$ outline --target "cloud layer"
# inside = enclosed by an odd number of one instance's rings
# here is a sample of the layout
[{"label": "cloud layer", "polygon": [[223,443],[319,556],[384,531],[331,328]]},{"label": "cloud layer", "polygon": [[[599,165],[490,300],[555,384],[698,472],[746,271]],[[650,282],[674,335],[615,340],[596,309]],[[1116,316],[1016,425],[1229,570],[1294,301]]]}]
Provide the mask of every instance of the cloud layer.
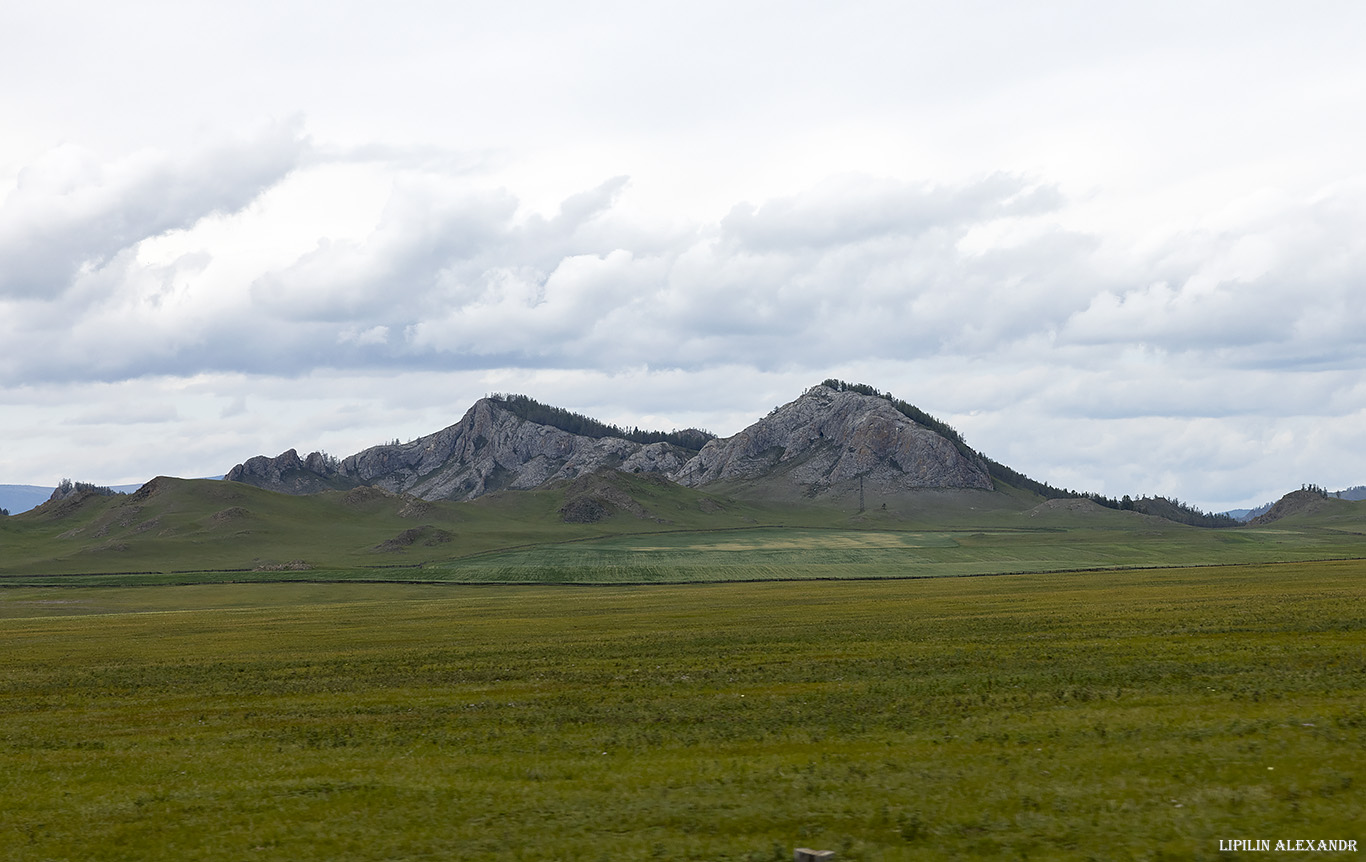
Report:
[{"label": "cloud layer", "polygon": [[[174,380],[464,374],[466,380],[495,378],[504,369],[534,369],[602,380],[633,372],[686,374],[724,386],[736,368],[801,387],[854,364],[870,381],[977,428],[974,443],[1054,481],[1115,492],[1116,472],[1136,482],[1179,485],[1174,464],[1218,470],[1219,455],[1273,444],[1248,431],[1289,414],[1350,423],[1366,402],[1359,376],[1366,308],[1354,292],[1366,279],[1366,214],[1356,198],[1340,193],[1278,206],[1275,217],[1201,226],[1146,247],[1116,247],[1116,240],[1067,226],[1072,204],[1053,184],[1001,172],[953,186],[839,174],[790,196],[735,204],[710,222],[644,222],[632,216],[630,178],[616,176],[566,198],[553,213],[531,212],[512,191],[427,167],[394,169],[370,212],[333,237],[303,232],[272,260],[242,262],[222,236],[268,236],[273,226],[311,222],[310,176],[361,166],[312,154],[297,129],[283,128],[177,157],[145,155],[96,166],[55,152],[23,176],[4,204],[5,285],[0,379],[8,386],[135,386],[143,378]],[[1130,435],[1115,446],[1068,447],[1050,456],[1036,440],[1022,453],[1003,429],[1028,413],[1040,424],[1149,423],[1162,443],[1135,454]],[[165,423],[179,418],[171,397],[148,404],[89,410],[65,419],[72,426]],[[661,416],[705,413],[712,395],[696,385]],[[245,388],[239,386],[215,419],[245,414]],[[1121,466],[1157,454],[1171,476]],[[1204,420],[1206,446],[1185,439]]]},{"label": "cloud layer", "polygon": [[0,74],[27,82],[0,95],[0,430],[0,481],[136,481],[150,471],[201,475],[292,446],[347,451],[440,428],[487,390],[520,391],[625,425],[703,425],[728,434],[827,375],[868,381],[949,420],[985,451],[1041,479],[1111,493],[1171,493],[1204,505],[1257,503],[1306,481],[1332,486],[1366,482],[1362,435],[1366,257],[1366,70],[1356,35],[1366,23],[1362,5],[1111,4],[1104,12],[1072,0],[1011,4],[694,4],[674,9],[610,2],[585,10],[531,1],[479,10],[341,2],[327,13],[250,1],[229,14],[192,7],[17,6],[0,14]]},{"label": "cloud layer", "polygon": [[[100,169],[43,164],[43,179],[24,177],[3,205],[7,216],[0,238],[5,248],[3,382],[118,380],[149,374],[264,372],[297,374],[319,369],[490,369],[519,366],[609,371],[629,367],[698,369],[738,363],[760,368],[820,370],[854,357],[902,362],[931,356],[1038,355],[1051,365],[1106,366],[1135,351],[1200,372],[1265,368],[1327,370],[1359,367],[1366,310],[1355,294],[1366,273],[1366,207],[1345,194],[1290,203],[1271,219],[1194,229],[1147,248],[1113,249],[1115,240],[1065,226],[1070,204],[1055,186],[1000,172],[960,185],[929,185],[856,175],[835,176],[791,196],[735,205],[710,223],[641,225],[622,204],[630,179],[617,176],[569,197],[552,214],[529,213],[513,192],[450,175],[412,170],[396,173],[366,228],[344,237],[310,236],[312,247],[250,270],[214,244],[225,218],[249,236],[308,219],[309,200],[285,192],[291,177],[307,188],[306,146],[299,137],[278,133],[208,149],[191,159],[131,160]],[[1174,395],[1136,398],[1132,413]]]}]

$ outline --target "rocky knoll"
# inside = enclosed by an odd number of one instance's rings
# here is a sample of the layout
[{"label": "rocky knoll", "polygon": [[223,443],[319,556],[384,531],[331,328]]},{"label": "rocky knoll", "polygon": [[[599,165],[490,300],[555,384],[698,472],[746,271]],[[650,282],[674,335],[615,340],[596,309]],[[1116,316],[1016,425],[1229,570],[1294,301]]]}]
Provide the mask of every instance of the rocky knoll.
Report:
[{"label": "rocky knoll", "polygon": [[275,457],[256,456],[232,468],[225,476],[225,480],[241,482],[290,494],[309,494],[331,489],[354,486],[359,483],[348,480],[337,471],[332,460],[318,452],[311,453],[306,459],[301,459],[293,448]]},{"label": "rocky knoll", "polygon": [[994,486],[984,463],[965,453],[942,435],[910,419],[886,399],[850,391],[838,391],[821,384],[730,438],[713,440],[671,478],[683,485],[697,486],[730,479],[741,483],[761,480],[799,490],[808,496],[850,491],[860,479],[869,494],[890,494],[921,489],[958,488],[992,490]]},{"label": "rocky knoll", "polygon": [[605,468],[648,473],[670,473],[679,470],[695,452],[666,442],[639,443],[612,436],[590,437],[523,419],[498,399],[485,398],[475,403],[458,423],[409,443],[376,446],[338,461],[316,453],[301,460],[293,449],[275,458],[255,457],[233,468],[224,478],[290,493],[311,493],[326,489],[369,485],[430,500],[446,499],[469,500],[497,490],[535,488],[551,480],[573,478]]},{"label": "rocky knoll", "polygon": [[1249,526],[1262,526],[1292,515],[1319,512],[1333,505],[1325,494],[1305,489],[1287,493],[1266,512],[1248,521]]}]

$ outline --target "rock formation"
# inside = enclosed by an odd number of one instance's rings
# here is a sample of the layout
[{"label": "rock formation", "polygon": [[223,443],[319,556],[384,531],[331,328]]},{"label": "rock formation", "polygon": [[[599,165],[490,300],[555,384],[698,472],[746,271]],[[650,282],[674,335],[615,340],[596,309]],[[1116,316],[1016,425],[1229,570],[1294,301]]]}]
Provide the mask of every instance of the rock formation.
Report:
[{"label": "rock formation", "polygon": [[1319,512],[1333,505],[1325,494],[1304,489],[1287,493],[1266,512],[1248,521],[1248,526],[1258,526],[1265,525],[1292,515]]},{"label": "rock formation", "polygon": [[811,497],[833,488],[851,489],[852,483],[861,479],[868,491],[883,494],[931,488],[994,489],[985,464],[973,455],[962,452],[953,442],[902,414],[888,400],[851,391],[839,391],[819,385],[730,438],[713,440],[671,478],[683,485],[698,486],[725,480],[751,480],[778,477],[786,484],[804,489]]},{"label": "rock formation", "polygon": [[485,398],[475,403],[457,424],[409,443],[376,446],[336,462],[316,453],[303,460],[292,449],[273,459],[259,456],[234,467],[224,478],[290,493],[312,493],[329,488],[345,488],[366,485],[431,500],[446,499],[469,500],[494,491],[509,489],[531,489],[557,479],[569,479],[607,467],[632,472],[669,473],[680,469],[695,452],[664,442],[640,444],[616,436],[588,437],[522,419],[497,400]]},{"label": "rock formation", "polygon": [[887,399],[852,391],[837,391],[822,384],[728,439],[708,441],[700,452],[666,442],[638,443],[616,436],[586,436],[522,418],[501,399],[480,399],[457,424],[409,443],[376,446],[339,461],[316,452],[303,459],[292,449],[275,458],[259,456],[234,467],[224,478],[294,494],[369,486],[428,500],[470,500],[494,491],[532,489],[557,480],[569,480],[605,469],[659,475],[689,487],[721,482],[762,484],[768,490],[815,497],[865,488],[869,494],[888,495],[923,489],[994,489],[985,464],[972,452],[903,414]]}]

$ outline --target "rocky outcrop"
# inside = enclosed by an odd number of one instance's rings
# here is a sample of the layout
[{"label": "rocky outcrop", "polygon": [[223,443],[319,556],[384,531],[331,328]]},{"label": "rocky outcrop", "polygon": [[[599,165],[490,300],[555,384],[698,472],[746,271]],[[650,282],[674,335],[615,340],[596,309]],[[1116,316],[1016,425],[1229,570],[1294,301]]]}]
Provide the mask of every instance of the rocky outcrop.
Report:
[{"label": "rocky outcrop", "polygon": [[669,473],[680,469],[694,453],[669,443],[636,443],[617,437],[588,437],[522,419],[495,399],[480,399],[457,424],[409,443],[376,446],[338,461],[316,453],[301,460],[293,449],[275,458],[255,457],[233,468],[224,478],[290,493],[312,493],[330,488],[372,486],[429,500],[470,500],[494,491],[532,489],[554,480],[573,478],[605,468],[642,473]]},{"label": "rocky outcrop", "polygon": [[240,482],[292,494],[310,494],[328,490],[354,486],[359,483],[351,481],[337,470],[334,460],[318,452],[311,453],[306,459],[301,459],[293,448],[275,457],[256,456],[232,468],[225,476],[225,480]]},{"label": "rocky outcrop", "polygon": [[1333,505],[1325,495],[1314,491],[1303,489],[1287,493],[1266,512],[1248,521],[1248,526],[1258,526],[1268,524],[1292,515],[1319,512]]},{"label": "rocky outcrop", "polygon": [[699,486],[715,482],[772,479],[804,489],[810,497],[834,490],[846,491],[859,479],[869,493],[887,494],[927,488],[959,488],[993,490],[986,466],[978,457],[962,452],[952,441],[907,417],[884,398],[818,386],[730,438],[712,441],[672,477],[682,485]]},{"label": "rocky outcrop", "polygon": [[[985,464],[972,452],[904,414],[888,399],[853,391],[840,391],[821,385],[730,438],[710,441],[698,452],[667,442],[639,443],[616,436],[589,436],[522,418],[500,398],[478,400],[457,424],[409,443],[376,446],[341,460],[315,453],[303,459],[292,449],[275,458],[256,457],[234,467],[225,478],[289,493],[370,487],[427,500],[470,500],[495,491],[531,489],[608,470],[662,476],[687,486],[753,481],[765,491],[795,492],[808,497],[859,491],[886,496],[921,489],[994,489]],[[561,514],[580,521],[603,517],[620,502],[595,499]]]}]

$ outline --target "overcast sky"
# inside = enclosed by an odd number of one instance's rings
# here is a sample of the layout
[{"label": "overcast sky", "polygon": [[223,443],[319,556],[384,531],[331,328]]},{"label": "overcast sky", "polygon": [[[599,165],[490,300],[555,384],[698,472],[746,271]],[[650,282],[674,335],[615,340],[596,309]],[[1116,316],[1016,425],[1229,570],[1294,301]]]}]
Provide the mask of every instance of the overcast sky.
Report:
[{"label": "overcast sky", "polygon": [[974,447],[1042,481],[1112,495],[1166,494],[1211,510],[1259,504],[1310,481],[1333,488],[1366,483],[1366,141],[1366,4],[1355,2],[726,2],[650,3],[56,2],[0,6],[0,393],[0,483],[52,484],[64,477],[104,484],[219,474],[252,455],[320,449],[339,455],[444,428],[487,392],[518,392],[617,424],[734,433],[826,377],[868,382],[954,424]]}]

